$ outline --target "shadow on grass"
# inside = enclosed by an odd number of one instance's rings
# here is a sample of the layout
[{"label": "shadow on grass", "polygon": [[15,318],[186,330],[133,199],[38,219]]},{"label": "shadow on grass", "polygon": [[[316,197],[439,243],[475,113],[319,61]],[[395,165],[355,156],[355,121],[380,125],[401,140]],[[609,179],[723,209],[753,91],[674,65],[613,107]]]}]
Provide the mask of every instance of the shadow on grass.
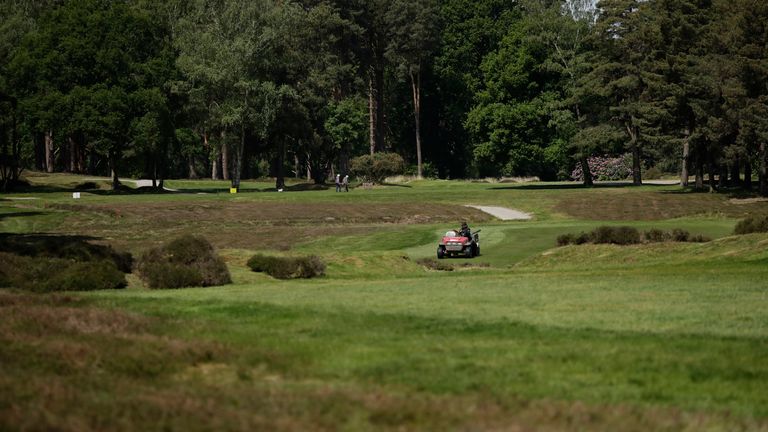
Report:
[{"label": "shadow on grass", "polygon": [[488,188],[491,190],[571,190],[611,189],[631,188],[644,187],[656,187],[661,188],[668,187],[671,185],[661,184],[645,184],[638,186],[628,183],[610,182],[612,183],[600,183],[590,186],[586,186],[580,183],[568,184],[528,184],[512,186],[496,186]]},{"label": "shadow on grass", "polygon": [[113,260],[118,268],[123,272],[130,273],[132,266],[132,256],[128,253],[115,251],[111,246],[91,243],[102,239],[97,237],[81,235],[67,235],[40,233],[21,234],[5,233],[0,233],[0,252],[5,252],[23,256],[36,257],[51,257],[69,259],[80,261],[89,261],[103,259]]},{"label": "shadow on grass", "polygon": [[36,211],[24,211],[26,212],[22,212],[4,213],[0,214],[0,220],[16,217],[28,217],[37,216],[45,214],[44,212]]}]

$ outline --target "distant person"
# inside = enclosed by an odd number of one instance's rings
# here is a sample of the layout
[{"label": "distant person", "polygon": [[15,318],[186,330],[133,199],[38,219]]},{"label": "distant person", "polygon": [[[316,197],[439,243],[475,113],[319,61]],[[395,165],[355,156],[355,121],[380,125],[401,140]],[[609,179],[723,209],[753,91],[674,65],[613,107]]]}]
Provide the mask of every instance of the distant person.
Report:
[{"label": "distant person", "polygon": [[335,179],[336,192],[340,192],[341,190],[340,174],[336,174]]},{"label": "distant person", "polygon": [[459,236],[462,237],[470,238],[471,240],[471,231],[466,222],[462,222],[461,227],[459,231]]},{"label": "distant person", "polygon": [[349,192],[349,176],[347,175],[345,175],[342,182],[343,186],[344,186],[345,192]]}]

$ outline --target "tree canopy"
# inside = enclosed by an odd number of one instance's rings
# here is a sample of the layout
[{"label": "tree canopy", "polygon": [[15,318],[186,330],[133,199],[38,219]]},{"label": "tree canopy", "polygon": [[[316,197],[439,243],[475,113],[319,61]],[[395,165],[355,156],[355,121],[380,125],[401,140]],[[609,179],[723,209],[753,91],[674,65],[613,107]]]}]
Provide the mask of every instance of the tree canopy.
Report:
[{"label": "tree canopy", "polygon": [[114,187],[119,187],[119,175],[155,178],[205,177],[228,179],[236,189],[244,177],[273,176],[279,189],[287,176],[302,176],[322,184],[331,174],[348,172],[350,159],[374,152],[395,152],[404,158],[407,172],[446,178],[536,176],[544,180],[570,180],[574,171],[585,184],[592,184],[590,161],[597,157],[631,159],[632,182],[640,185],[648,168],[679,176],[683,185],[714,190],[725,187],[755,188],[768,195],[766,143],[768,136],[768,6],[751,0],[431,0],[405,1],[317,0],[162,0],[0,1],[0,155],[3,190],[14,187],[24,169],[112,175]]}]

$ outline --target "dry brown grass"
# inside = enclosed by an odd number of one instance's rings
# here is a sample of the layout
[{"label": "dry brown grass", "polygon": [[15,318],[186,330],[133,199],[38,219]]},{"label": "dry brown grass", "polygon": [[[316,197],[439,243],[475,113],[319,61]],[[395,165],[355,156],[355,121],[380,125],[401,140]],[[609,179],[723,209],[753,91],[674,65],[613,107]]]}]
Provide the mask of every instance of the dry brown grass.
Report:
[{"label": "dry brown grass", "polygon": [[576,218],[590,220],[661,220],[689,216],[723,216],[735,218],[741,218],[751,214],[762,213],[768,214],[768,202],[756,201],[738,205],[730,202],[727,196],[717,194],[662,192],[639,192],[628,189],[601,189],[582,193],[571,193],[563,196],[553,210]]},{"label": "dry brown grass", "polygon": [[265,249],[288,250],[295,244],[325,236],[346,235],[365,235],[391,225],[448,222],[454,223],[468,217],[477,222],[491,220],[490,216],[478,210],[458,206],[438,204],[423,205],[414,203],[372,204],[350,203],[342,206],[330,203],[308,203],[195,201],[191,202],[164,202],[133,204],[66,205],[60,209],[73,212],[66,214],[66,222],[60,225],[59,232],[83,234],[110,240],[111,245],[136,251],[151,246],[157,246],[162,240],[186,234],[202,235],[219,248]]}]

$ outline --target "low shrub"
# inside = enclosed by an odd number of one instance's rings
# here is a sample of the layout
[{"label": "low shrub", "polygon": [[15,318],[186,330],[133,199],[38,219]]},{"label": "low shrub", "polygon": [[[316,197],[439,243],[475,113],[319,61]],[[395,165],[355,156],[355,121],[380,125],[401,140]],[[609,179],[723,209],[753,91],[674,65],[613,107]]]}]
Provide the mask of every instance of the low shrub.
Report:
[{"label": "low shrub", "polygon": [[768,215],[764,215],[762,216],[751,216],[744,219],[738,222],[734,230],[734,234],[740,235],[752,233],[763,233],[768,232]]},{"label": "low shrub", "polygon": [[601,244],[613,244],[622,245],[637,244],[641,242],[640,233],[636,228],[627,226],[612,227],[610,226],[601,226],[591,232],[591,239],[592,243]]},{"label": "low shrub", "polygon": [[682,229],[676,228],[672,230],[671,235],[672,240],[676,242],[688,242],[690,238],[690,233],[687,231]]},{"label": "low shrub", "polygon": [[688,242],[699,243],[704,243],[712,241],[713,240],[709,237],[699,234],[695,235],[692,235],[688,240]]},{"label": "low shrub", "polygon": [[643,178],[649,180],[657,180],[662,178],[662,172],[656,167],[651,167],[643,172]]},{"label": "low shrub", "polygon": [[173,240],[163,246],[149,250],[142,255],[138,264],[139,275],[149,288],[178,288],[194,286],[216,286],[231,283],[231,277],[225,263],[216,253],[212,245],[205,238],[188,235]]},{"label": "low shrub", "polygon": [[127,285],[124,273],[118,269],[113,261],[105,259],[86,262],[81,262],[69,259],[21,256],[8,253],[0,252],[0,287],[10,287],[37,292],[72,291],[86,291],[123,288]]},{"label": "low shrub", "polygon": [[275,278],[282,279],[307,278],[311,278],[325,275],[326,264],[318,256],[294,257],[280,257],[258,254],[251,257],[247,263],[248,267],[255,272],[263,272]]},{"label": "low shrub", "polygon": [[558,236],[557,239],[557,246],[564,246],[572,244],[576,244],[576,235],[571,233],[567,233],[569,234],[563,234]]},{"label": "low shrub", "polygon": [[442,262],[432,258],[422,258],[416,260],[416,263],[430,270],[441,271],[454,271],[454,266],[450,264]]},{"label": "low shrub", "polygon": [[671,231],[665,231],[658,229],[651,229],[641,234],[636,228],[625,226],[614,227],[606,226],[601,226],[589,233],[571,234],[564,234],[557,237],[557,246],[564,246],[572,244],[580,245],[586,243],[627,245],[638,244],[643,242],[650,243],[671,241],[680,242],[707,242],[712,240],[704,235],[691,235],[688,231],[681,229],[675,229]]},{"label": "low shrub", "polygon": [[388,177],[396,175],[401,175],[405,170],[405,163],[403,157],[395,153],[375,153],[372,155],[364,155],[350,160],[350,172],[362,182],[367,182],[382,183]]},{"label": "low shrub", "polygon": [[669,233],[659,229],[654,229],[644,232],[644,238],[646,242],[654,243],[655,242],[665,242],[670,240],[671,236]]}]

